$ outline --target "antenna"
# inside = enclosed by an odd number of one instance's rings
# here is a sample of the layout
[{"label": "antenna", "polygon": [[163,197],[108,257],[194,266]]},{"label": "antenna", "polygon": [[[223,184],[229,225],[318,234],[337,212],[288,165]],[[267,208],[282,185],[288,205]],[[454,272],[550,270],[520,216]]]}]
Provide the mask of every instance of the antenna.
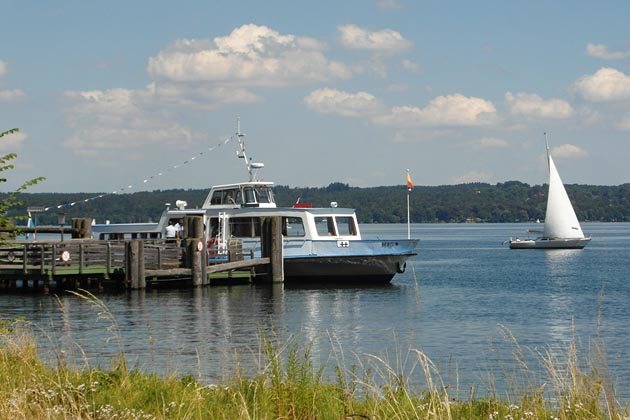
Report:
[{"label": "antenna", "polygon": [[240,117],[237,116],[237,129],[236,136],[240,147],[240,151],[237,151],[237,156],[244,159],[245,163],[249,176],[249,180],[250,182],[254,181],[255,171],[264,167],[264,163],[257,163],[251,162],[246,153],[245,141],[244,140],[245,134],[241,133],[240,128]]}]

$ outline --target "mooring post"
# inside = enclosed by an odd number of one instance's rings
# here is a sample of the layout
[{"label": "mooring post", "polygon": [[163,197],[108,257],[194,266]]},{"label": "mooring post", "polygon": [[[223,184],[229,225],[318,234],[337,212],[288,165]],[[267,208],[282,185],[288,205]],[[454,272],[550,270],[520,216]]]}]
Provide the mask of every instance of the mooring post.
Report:
[{"label": "mooring post", "polygon": [[53,278],[55,277],[56,273],[56,260],[55,260],[57,252],[57,247],[55,243],[53,243],[51,249],[51,271]]},{"label": "mooring post", "polygon": [[207,261],[204,257],[206,255],[206,248],[204,238],[203,216],[185,216],[184,221],[185,230],[184,234],[187,235],[186,243],[187,259],[187,267],[191,269],[192,282],[193,286],[197,287],[207,284]]},{"label": "mooring post", "polygon": [[139,262],[138,267],[138,280],[140,289],[145,289],[146,287],[145,267],[144,248],[144,241],[140,240],[137,240],[138,246],[138,258]]},{"label": "mooring post", "polygon": [[126,243],[126,281],[129,288],[134,289],[144,289],[146,286],[146,282],[144,272],[144,249],[142,240],[131,240]]},{"label": "mooring post", "polygon": [[92,218],[73,218],[71,221],[72,230],[71,234],[73,239],[84,239],[91,238],[91,228]]},{"label": "mooring post", "polygon": [[282,221],[281,217],[273,217],[271,220],[271,250],[270,256],[272,271],[272,282],[277,283],[284,282],[284,271],[283,248],[282,225]]},{"label": "mooring post", "polygon": [[261,231],[262,235],[261,242],[261,249],[262,257],[266,257],[270,258],[270,271],[267,276],[268,280],[274,283],[280,283],[284,281],[283,241],[282,238],[282,217],[265,217],[262,221]]},{"label": "mooring post", "polygon": [[128,241],[125,245],[125,278],[128,288],[135,289],[138,287],[137,278],[137,269],[138,259],[137,250],[136,246],[135,241]]},{"label": "mooring post", "polygon": [[107,278],[112,274],[112,246],[110,242],[108,240],[106,248],[106,256],[107,260],[106,264]]}]

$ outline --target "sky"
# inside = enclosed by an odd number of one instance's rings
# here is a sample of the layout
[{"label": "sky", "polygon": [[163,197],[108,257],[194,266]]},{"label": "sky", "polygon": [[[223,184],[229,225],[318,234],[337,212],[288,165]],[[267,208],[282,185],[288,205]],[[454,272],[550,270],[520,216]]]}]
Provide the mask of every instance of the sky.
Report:
[{"label": "sky", "polygon": [[495,183],[515,180],[533,184],[546,184],[545,135],[564,184],[617,185],[630,182],[630,35],[628,1],[421,1],[417,0],[269,1],[45,1],[1,0],[0,47],[0,132],[17,127],[20,131],[0,139],[0,154],[18,153],[3,190],[15,188],[26,180],[41,176],[47,178],[29,192],[129,192],[176,188],[193,189],[246,180],[244,161],[236,158],[238,120],[251,161],[265,163],[258,178],[293,187],[322,187],[336,181],[359,187],[404,185],[407,168],[415,185],[448,185],[473,182]]}]

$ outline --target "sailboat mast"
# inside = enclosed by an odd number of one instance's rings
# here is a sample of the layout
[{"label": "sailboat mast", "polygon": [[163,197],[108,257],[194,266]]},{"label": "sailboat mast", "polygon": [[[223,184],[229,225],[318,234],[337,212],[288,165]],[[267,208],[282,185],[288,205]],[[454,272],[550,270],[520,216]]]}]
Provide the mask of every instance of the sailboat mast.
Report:
[{"label": "sailboat mast", "polygon": [[544,134],[546,149],[548,165],[548,169],[550,169],[550,164],[549,160],[550,154],[549,144],[548,143],[547,136],[546,132],[542,133]]}]

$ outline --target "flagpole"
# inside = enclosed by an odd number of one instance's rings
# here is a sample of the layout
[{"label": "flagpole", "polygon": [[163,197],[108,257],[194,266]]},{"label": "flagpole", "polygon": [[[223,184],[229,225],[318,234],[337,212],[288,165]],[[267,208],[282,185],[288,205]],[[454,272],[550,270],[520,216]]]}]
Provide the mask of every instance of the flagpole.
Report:
[{"label": "flagpole", "polygon": [[409,240],[410,238],[410,196],[411,186],[412,188],[411,180],[409,172],[409,169],[407,169],[407,221],[407,234]]},{"label": "flagpole", "polygon": [[410,238],[410,190],[408,187],[407,192],[407,235],[409,240]]}]

